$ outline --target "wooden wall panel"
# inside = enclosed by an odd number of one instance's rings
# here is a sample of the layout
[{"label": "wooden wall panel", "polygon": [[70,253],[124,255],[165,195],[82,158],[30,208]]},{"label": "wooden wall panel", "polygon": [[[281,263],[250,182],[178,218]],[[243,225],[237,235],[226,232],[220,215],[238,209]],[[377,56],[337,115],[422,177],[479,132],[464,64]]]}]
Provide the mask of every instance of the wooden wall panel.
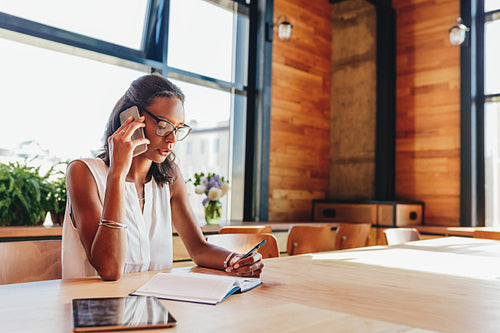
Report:
[{"label": "wooden wall panel", "polygon": [[[459,226],[460,182],[460,79],[459,48],[448,44],[448,29],[454,24],[459,13],[459,0],[392,0],[397,13],[397,55],[396,178],[396,195],[398,200],[423,200],[426,205],[426,225]],[[269,221],[307,219],[311,216],[311,199],[326,198],[329,186],[329,142],[331,67],[331,6],[327,0],[310,1],[302,0],[274,0],[275,18],[284,13],[294,26],[292,41],[282,42],[275,37],[273,45],[270,164]]]},{"label": "wooden wall panel", "polygon": [[274,0],[274,17],[284,14],[293,25],[292,39],[286,42],[279,40],[275,29],[273,48],[271,111],[270,171],[269,196],[269,221],[310,220],[312,213],[312,199],[325,199],[328,190],[329,178],[330,103],[331,39],[331,6],[328,0],[311,1],[307,0]]},{"label": "wooden wall panel", "polygon": [[397,68],[396,169],[396,195],[398,199],[420,200],[425,202],[425,225],[436,225],[459,226],[460,222],[460,65],[459,47],[450,45],[447,32],[459,16],[460,2],[456,0],[392,0],[397,13]]}]

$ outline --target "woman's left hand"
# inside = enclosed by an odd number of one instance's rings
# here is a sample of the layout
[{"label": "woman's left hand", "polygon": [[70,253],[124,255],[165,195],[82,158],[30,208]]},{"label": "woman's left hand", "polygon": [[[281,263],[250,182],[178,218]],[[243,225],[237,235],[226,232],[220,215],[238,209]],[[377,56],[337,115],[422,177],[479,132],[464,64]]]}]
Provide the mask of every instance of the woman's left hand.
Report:
[{"label": "woman's left hand", "polygon": [[243,277],[254,277],[258,278],[262,272],[263,266],[262,256],[259,252],[255,252],[247,258],[240,260],[243,254],[236,254],[230,259],[228,267],[225,272],[228,272],[236,273]]}]

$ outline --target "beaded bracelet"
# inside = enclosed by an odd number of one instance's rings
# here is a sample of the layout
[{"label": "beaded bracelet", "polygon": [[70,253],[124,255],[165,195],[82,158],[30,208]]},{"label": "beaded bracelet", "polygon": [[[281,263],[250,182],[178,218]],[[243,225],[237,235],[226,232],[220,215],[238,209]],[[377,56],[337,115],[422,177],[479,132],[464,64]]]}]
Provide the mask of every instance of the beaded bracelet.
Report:
[{"label": "beaded bracelet", "polygon": [[232,256],[233,255],[236,253],[232,252],[227,256],[227,257],[224,262],[224,268],[227,268],[228,266],[229,261]]},{"label": "beaded bracelet", "polygon": [[127,229],[127,225],[125,224],[113,221],[105,220],[106,219],[101,219],[99,225],[100,226],[117,229]]}]

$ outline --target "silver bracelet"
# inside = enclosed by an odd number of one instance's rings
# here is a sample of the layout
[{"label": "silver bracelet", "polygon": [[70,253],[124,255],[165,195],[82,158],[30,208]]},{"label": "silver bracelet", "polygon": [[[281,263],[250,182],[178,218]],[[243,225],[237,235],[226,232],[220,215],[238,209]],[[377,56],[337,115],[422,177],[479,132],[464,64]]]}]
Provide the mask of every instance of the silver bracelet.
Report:
[{"label": "silver bracelet", "polygon": [[224,262],[224,268],[227,268],[228,266],[229,261],[232,256],[233,255],[236,253],[232,252],[226,257],[226,258]]},{"label": "silver bracelet", "polygon": [[127,229],[127,225],[126,224],[113,221],[105,220],[106,219],[101,219],[99,225],[99,226],[103,226],[108,228],[121,229]]}]

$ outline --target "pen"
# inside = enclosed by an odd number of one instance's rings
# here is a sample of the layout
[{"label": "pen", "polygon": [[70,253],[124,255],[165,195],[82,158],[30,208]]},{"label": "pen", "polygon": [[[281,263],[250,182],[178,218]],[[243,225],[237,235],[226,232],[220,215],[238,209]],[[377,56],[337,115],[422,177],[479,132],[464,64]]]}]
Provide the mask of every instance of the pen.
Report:
[{"label": "pen", "polygon": [[239,261],[249,257],[250,255],[266,243],[266,241],[265,239],[261,241],[249,251],[242,257],[237,261]]}]

